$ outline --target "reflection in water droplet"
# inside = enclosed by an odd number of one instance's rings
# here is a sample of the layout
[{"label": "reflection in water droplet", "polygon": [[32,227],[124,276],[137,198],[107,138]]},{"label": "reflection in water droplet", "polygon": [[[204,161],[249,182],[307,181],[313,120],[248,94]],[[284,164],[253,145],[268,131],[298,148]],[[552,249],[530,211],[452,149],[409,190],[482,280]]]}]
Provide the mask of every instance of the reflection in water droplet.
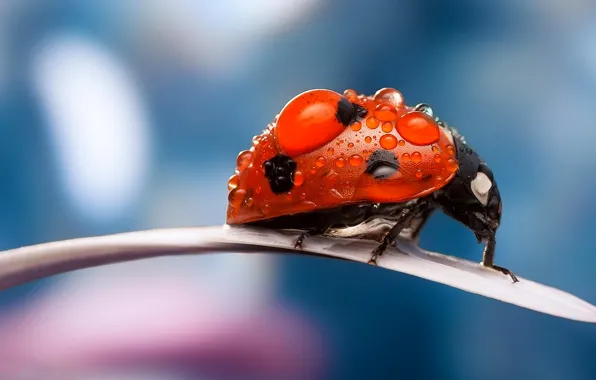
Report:
[{"label": "reflection in water droplet", "polygon": [[396,123],[396,129],[401,136],[407,141],[414,145],[422,146],[436,143],[440,138],[440,133],[438,125],[432,117],[422,112],[415,111],[403,115]]},{"label": "reflection in water droplet", "polygon": [[455,153],[455,148],[451,145],[447,145],[446,148],[445,148],[448,155],[453,156]]},{"label": "reflection in water droplet", "polygon": [[239,178],[238,175],[235,174],[229,178],[228,185],[228,190],[232,190],[238,187],[239,182]]},{"label": "reflection in water droplet", "polygon": [[342,168],[346,166],[346,160],[342,157],[340,157],[336,159],[335,164],[337,167]]},{"label": "reflection in water droplet", "polygon": [[399,146],[403,146],[405,145],[405,141],[403,140],[399,140],[398,143]]},{"label": "reflection in water droplet", "polygon": [[351,157],[350,155],[348,162],[349,160],[350,165],[356,167],[362,164],[363,162],[363,158],[359,155],[352,155]]},{"label": "reflection in water droplet", "polygon": [[360,130],[362,126],[361,122],[357,121],[355,122],[351,125],[351,129],[354,131],[358,131]]},{"label": "reflection in water droplet", "polygon": [[402,160],[405,162],[409,162],[411,158],[410,155],[411,154],[405,153],[402,156]]},{"label": "reflection in water droplet", "polygon": [[450,172],[452,173],[456,171],[458,167],[457,161],[451,158],[447,160],[446,167],[449,171]]},{"label": "reflection in water droplet", "polygon": [[386,121],[388,122],[397,119],[397,111],[394,106],[387,104],[380,104],[376,106],[375,113],[374,113],[376,118],[382,121]]},{"label": "reflection in water droplet", "polygon": [[244,151],[240,153],[239,154],[237,158],[237,170],[240,172],[244,171],[252,162],[253,158],[253,153],[249,151]]},{"label": "reflection in water droplet", "polygon": [[413,162],[418,163],[422,161],[422,156],[420,152],[413,152],[411,156]]},{"label": "reflection in water droplet", "polygon": [[357,97],[358,95],[356,91],[352,89],[346,89],[343,93],[344,96],[351,102],[353,102],[357,100]]},{"label": "reflection in water droplet", "polygon": [[390,88],[383,88],[376,92],[374,96],[374,100],[378,102],[382,102],[387,103],[399,108],[403,106],[404,100],[402,94],[398,91],[394,89]]},{"label": "reflection in water droplet", "polygon": [[373,117],[369,117],[366,121],[366,124],[369,129],[374,129],[378,127],[379,125],[379,120]]},{"label": "reflection in water droplet", "polygon": [[270,213],[271,209],[270,205],[269,204],[265,204],[262,208],[261,211],[264,215],[268,215]]},{"label": "reflection in water droplet", "polygon": [[246,196],[246,191],[242,189],[235,189],[230,192],[228,196],[228,200],[231,206],[234,208],[238,209],[241,205],[244,200],[245,194]]},{"label": "reflection in water droplet", "polygon": [[321,167],[323,167],[326,163],[326,159],[322,156],[319,156],[315,162],[315,165],[320,168]]},{"label": "reflection in water droplet", "polygon": [[392,131],[393,129],[393,123],[386,121],[388,122],[383,122],[381,128],[383,132],[388,133]]},{"label": "reflection in water droplet", "polygon": [[365,142],[368,143],[369,143],[373,140],[372,139],[370,136],[366,136],[365,138]]},{"label": "reflection in water droplet", "polygon": [[329,189],[329,194],[339,199],[343,199],[344,198],[339,191],[335,189],[331,189],[330,191]]},{"label": "reflection in water droplet", "polygon": [[394,149],[397,145],[397,139],[394,135],[388,134],[381,136],[379,143],[380,142],[381,147],[388,150]]}]

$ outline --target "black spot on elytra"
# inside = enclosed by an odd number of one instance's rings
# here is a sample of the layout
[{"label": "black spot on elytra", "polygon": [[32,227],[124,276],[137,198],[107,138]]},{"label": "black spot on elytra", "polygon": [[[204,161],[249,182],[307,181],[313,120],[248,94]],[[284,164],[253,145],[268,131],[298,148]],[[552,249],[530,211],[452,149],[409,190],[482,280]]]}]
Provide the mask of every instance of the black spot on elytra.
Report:
[{"label": "black spot on elytra", "polygon": [[399,163],[396,156],[391,152],[385,149],[381,149],[372,153],[367,162],[365,173],[372,175],[376,179],[383,179],[389,177],[395,173],[399,168]]},{"label": "black spot on elytra", "polygon": [[265,161],[263,165],[265,176],[268,180],[273,193],[278,194],[287,193],[292,189],[294,176],[297,166],[296,162],[292,160],[289,156],[278,154],[269,160]]},{"label": "black spot on elytra", "polygon": [[367,112],[365,108],[357,104],[349,102],[345,97],[342,97],[337,106],[336,118],[345,126],[347,127],[359,118],[361,118],[365,116]]}]

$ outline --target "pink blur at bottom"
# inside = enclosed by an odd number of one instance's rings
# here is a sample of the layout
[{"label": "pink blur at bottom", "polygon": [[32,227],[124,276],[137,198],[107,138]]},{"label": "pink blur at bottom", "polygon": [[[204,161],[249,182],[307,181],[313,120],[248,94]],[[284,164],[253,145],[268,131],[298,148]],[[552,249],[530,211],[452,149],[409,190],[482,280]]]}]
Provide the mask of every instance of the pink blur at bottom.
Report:
[{"label": "pink blur at bottom", "polygon": [[[158,371],[181,371],[187,373],[206,373],[280,378],[318,379],[321,373],[322,352],[317,333],[306,320],[286,309],[277,307],[246,307],[240,312],[226,309],[225,303],[194,288],[174,279],[130,284],[126,287],[106,287],[105,283],[95,289],[78,290],[71,288],[66,297],[62,294],[49,294],[9,313],[0,316],[0,379],[12,379],[27,373],[27,379],[53,379],[65,374],[81,374],[111,372],[133,368]],[[165,378],[176,379],[174,375]]]}]

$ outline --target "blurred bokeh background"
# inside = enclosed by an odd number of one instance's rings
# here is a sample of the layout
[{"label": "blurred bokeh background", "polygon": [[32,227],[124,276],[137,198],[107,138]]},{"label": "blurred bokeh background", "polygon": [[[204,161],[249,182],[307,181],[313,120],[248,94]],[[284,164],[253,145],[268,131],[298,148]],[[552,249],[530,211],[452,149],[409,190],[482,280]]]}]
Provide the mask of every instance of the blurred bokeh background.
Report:
[{"label": "blurred bokeh background", "polygon": [[[521,275],[596,301],[594,236],[596,201],[596,5],[593,1],[357,0],[127,0],[0,0],[0,249],[70,238],[153,228],[223,224],[227,183],[237,157],[291,97],[310,88],[353,89],[369,94],[384,86],[400,89],[408,103],[429,102],[441,118],[457,127],[490,164],[497,177],[505,206],[498,242],[497,262]],[[47,279],[0,293],[0,379],[139,379],[162,380],[199,379],[557,379],[596,380],[596,337],[594,326],[546,316],[416,278],[351,263],[300,257],[231,254],[150,260],[76,272]],[[482,249],[468,230],[437,213],[422,234],[423,247],[479,261]]]}]

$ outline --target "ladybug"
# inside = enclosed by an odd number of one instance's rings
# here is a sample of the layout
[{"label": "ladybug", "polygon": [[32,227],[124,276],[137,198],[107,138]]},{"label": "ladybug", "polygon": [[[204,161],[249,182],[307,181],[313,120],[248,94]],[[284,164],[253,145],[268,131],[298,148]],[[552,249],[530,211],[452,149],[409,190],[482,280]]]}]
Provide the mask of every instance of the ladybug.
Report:
[{"label": "ladybug", "polygon": [[252,147],[238,154],[235,173],[228,181],[228,203],[226,223],[230,225],[248,225],[301,231],[295,248],[301,248],[307,235],[317,235],[349,237],[376,240],[379,244],[373,251],[369,263],[376,264],[376,260],[399,235],[417,242],[421,229],[431,214],[438,209],[468,227],[475,235],[479,243],[486,243],[481,264],[509,275],[515,283],[517,279],[510,270],[494,265],[495,235],[500,223],[502,204],[498,188],[491,169],[456,130],[438,118],[428,104],[406,105],[400,92],[391,88],[383,88],[370,97],[349,89],[341,93],[326,89],[315,89],[304,92],[291,99],[261,134],[254,137]]}]

